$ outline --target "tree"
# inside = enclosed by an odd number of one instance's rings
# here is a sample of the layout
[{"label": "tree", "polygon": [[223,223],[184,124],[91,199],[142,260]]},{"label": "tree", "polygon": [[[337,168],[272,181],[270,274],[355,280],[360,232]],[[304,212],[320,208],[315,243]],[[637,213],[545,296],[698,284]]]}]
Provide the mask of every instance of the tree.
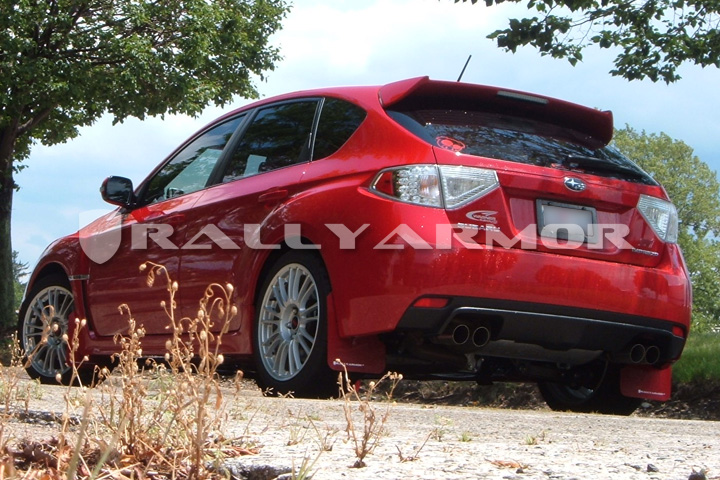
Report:
[{"label": "tree", "polygon": [[691,277],[694,297],[693,312],[693,327],[699,330],[707,330],[720,324],[720,185],[716,174],[709,166],[694,155],[691,147],[664,134],[646,134],[627,127],[616,131],[613,142],[615,147],[639,165],[663,185],[677,209],[680,221],[678,242],[682,248]]},{"label": "tree", "polygon": [[257,95],[252,78],[272,69],[279,58],[277,49],[268,46],[268,37],[279,28],[288,8],[283,0],[4,0],[0,7],[0,325],[15,324],[11,314],[13,305],[11,227],[12,196],[16,186],[14,176],[36,141],[49,145],[63,142],[77,135],[77,127],[91,124],[107,112],[118,122],[130,116],[141,118],[168,113],[197,114],[209,103],[223,105],[237,95],[250,98]]},{"label": "tree", "polygon": [[14,293],[15,297],[14,302],[14,308],[17,310],[20,306],[20,302],[24,291],[25,285],[23,278],[29,274],[29,267],[27,263],[21,262],[18,258],[19,252],[12,250],[12,268],[14,288]]},{"label": "tree", "polygon": [[[530,45],[537,48],[542,54],[558,58],[567,58],[573,66],[582,59],[583,48],[592,45],[620,50],[610,73],[630,80],[648,78],[654,82],[661,80],[670,83],[678,80],[677,67],[687,61],[704,67],[713,65],[720,68],[720,32],[718,28],[719,2],[708,0],[653,0],[635,1],[613,0],[528,0],[527,8],[540,14],[530,18],[510,19],[508,28],[494,31],[488,37],[496,40],[499,47],[514,52],[520,46]],[[484,0],[487,6],[501,3],[505,0]],[[507,0],[516,4],[522,0]],[[479,0],[470,0],[474,5]]]}]

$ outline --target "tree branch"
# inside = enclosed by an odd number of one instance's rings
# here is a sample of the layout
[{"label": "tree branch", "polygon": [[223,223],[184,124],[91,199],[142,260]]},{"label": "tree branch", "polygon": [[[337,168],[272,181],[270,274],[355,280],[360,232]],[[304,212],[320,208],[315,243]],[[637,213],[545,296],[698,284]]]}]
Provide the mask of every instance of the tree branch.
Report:
[{"label": "tree branch", "polygon": [[42,110],[37,114],[33,116],[27,121],[17,127],[17,136],[23,135],[32,129],[47,118],[52,112],[57,105],[53,105],[52,107],[48,107]]}]

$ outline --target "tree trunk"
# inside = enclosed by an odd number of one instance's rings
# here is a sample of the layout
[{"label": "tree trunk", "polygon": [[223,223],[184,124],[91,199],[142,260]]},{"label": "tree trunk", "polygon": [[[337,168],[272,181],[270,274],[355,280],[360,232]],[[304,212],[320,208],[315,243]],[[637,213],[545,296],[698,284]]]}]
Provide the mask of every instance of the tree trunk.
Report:
[{"label": "tree trunk", "polygon": [[11,219],[13,194],[16,186],[14,182],[12,156],[17,134],[16,128],[17,124],[12,125],[0,130],[0,329],[4,330],[17,327],[17,319],[14,309],[15,302],[14,295],[14,284],[11,237]]}]

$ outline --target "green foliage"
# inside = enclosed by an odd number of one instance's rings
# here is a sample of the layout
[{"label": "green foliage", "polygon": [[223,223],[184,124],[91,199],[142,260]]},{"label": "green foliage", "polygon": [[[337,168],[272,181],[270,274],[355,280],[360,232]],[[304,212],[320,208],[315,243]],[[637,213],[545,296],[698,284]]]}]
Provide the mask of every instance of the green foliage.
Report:
[{"label": "green foliage", "polygon": [[704,334],[692,333],[689,338],[684,351],[680,359],[673,367],[673,380],[679,383],[686,383],[696,381],[704,381],[711,380],[720,381],[720,334],[716,333],[706,333]]},{"label": "green foliage", "polygon": [[646,134],[627,127],[615,133],[613,143],[621,152],[634,161],[663,185],[678,211],[680,221],[678,242],[682,249],[692,278],[694,299],[693,310],[693,327],[699,331],[706,331],[720,324],[720,232],[720,183],[715,172],[695,155],[691,147],[664,134]]},{"label": "green foliage", "polygon": [[18,258],[19,253],[13,250],[12,255],[14,292],[15,310],[19,309],[25,287],[24,277],[29,274],[29,268],[27,263],[21,262]]},{"label": "green foliage", "polygon": [[[544,55],[567,59],[573,65],[582,59],[583,48],[592,45],[620,50],[610,73],[632,80],[648,78],[654,81],[662,80],[668,83],[678,80],[677,67],[687,61],[698,65],[720,67],[720,31],[718,25],[720,5],[717,1],[659,0],[643,2],[628,2],[620,0],[527,0],[528,12],[536,11],[539,15],[521,19],[510,19],[508,28],[492,32],[488,37],[496,40],[499,47],[515,52],[518,47],[528,45],[535,47]],[[505,2],[505,0],[484,0],[486,7]],[[520,3],[524,0],[506,0],[514,3]],[[454,0],[456,4],[468,0]],[[470,0],[474,5],[479,0]]]},{"label": "green foliage", "polygon": [[90,1],[64,0],[45,2],[14,0],[0,3],[0,64],[2,72],[0,94],[0,129],[17,128],[18,143],[14,150],[16,159],[24,157],[33,138],[47,144],[63,142],[77,134],[77,127],[90,124],[107,111],[120,121],[129,116],[142,117],[167,113],[197,114],[210,102],[221,105],[231,100],[234,95],[257,96],[250,76],[271,69],[278,56],[276,49],[267,46],[268,37],[279,28],[286,9],[283,0],[173,0],[158,2],[143,0]]},{"label": "green foliage", "polygon": [[19,310],[22,299],[24,293],[25,285],[17,281],[14,281],[14,302],[15,310]]},{"label": "green foliage", "polygon": [[208,104],[224,105],[237,95],[249,98],[257,96],[252,76],[262,79],[265,71],[272,70],[279,57],[277,49],[268,45],[269,36],[278,30],[288,8],[284,0],[42,0],[4,0],[0,5],[0,161],[0,326],[14,325],[11,266],[10,223],[13,191],[17,188],[12,175],[23,167],[34,141],[49,145],[64,142],[78,134],[78,127],[93,124],[102,114],[109,113],[117,123],[130,116],[141,118],[168,113],[197,114]]}]

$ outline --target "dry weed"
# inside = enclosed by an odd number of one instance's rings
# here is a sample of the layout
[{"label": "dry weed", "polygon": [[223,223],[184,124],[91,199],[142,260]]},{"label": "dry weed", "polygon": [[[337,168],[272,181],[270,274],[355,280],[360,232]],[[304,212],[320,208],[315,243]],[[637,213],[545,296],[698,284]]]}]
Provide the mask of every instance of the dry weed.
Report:
[{"label": "dry weed", "polygon": [[4,410],[4,415],[11,415],[13,407],[22,404],[23,410],[27,413],[29,409],[29,402],[35,388],[39,385],[39,381],[28,384],[21,388],[20,385],[20,379],[24,377],[24,369],[25,367],[24,354],[17,338],[17,334],[13,334],[11,341],[10,361],[8,366],[0,364],[0,395]]},{"label": "dry weed", "polygon": [[[397,385],[402,379],[402,374],[388,372],[379,380],[370,382],[364,392],[359,392],[357,387],[351,383],[346,367],[338,358],[335,362],[343,367],[343,371],[339,373],[338,382],[343,403],[344,412],[347,425],[346,430],[348,440],[353,442],[356,460],[352,468],[361,468],[366,465],[364,460],[367,455],[373,452],[379,443],[381,437],[384,433],[386,423],[390,416],[390,410],[392,406],[392,395]],[[376,405],[372,399],[377,387],[385,381],[389,381],[390,385],[386,395],[387,401],[384,411],[380,415],[376,410]],[[353,414],[353,404],[355,404],[358,411],[362,417],[362,430],[358,431]]]},{"label": "dry weed", "polygon": [[[65,409],[58,435],[53,439],[41,442],[20,442],[16,450],[8,449],[3,437],[5,419],[0,419],[0,478],[16,475],[15,466],[22,465],[23,477],[32,479],[139,478],[205,479],[216,476],[210,469],[212,463],[225,456],[252,453],[252,450],[229,445],[219,428],[226,415],[217,369],[225,360],[219,349],[230,322],[238,310],[231,304],[232,285],[212,284],[206,289],[195,318],[177,318],[175,297],[179,287],[162,265],[147,262],[139,268],[146,273],[148,286],[153,286],[158,280],[166,282],[169,299],[161,304],[167,316],[170,337],[166,344],[167,351],[163,362],[148,361],[141,365],[144,328],[134,318],[127,303],[119,307],[120,313],[128,318],[128,334],[115,336],[118,352],[114,357],[119,380],[102,385],[99,396],[92,396],[81,381],[80,370],[87,358],[77,358],[80,331],[87,326],[85,320],[76,320],[70,338],[65,335],[72,371],[70,385],[80,385],[79,389],[69,387],[64,396]],[[0,390],[7,412],[15,398],[5,393],[16,389],[1,389],[17,385],[17,379],[0,366]],[[101,379],[110,373],[104,368],[95,372]]]}]

